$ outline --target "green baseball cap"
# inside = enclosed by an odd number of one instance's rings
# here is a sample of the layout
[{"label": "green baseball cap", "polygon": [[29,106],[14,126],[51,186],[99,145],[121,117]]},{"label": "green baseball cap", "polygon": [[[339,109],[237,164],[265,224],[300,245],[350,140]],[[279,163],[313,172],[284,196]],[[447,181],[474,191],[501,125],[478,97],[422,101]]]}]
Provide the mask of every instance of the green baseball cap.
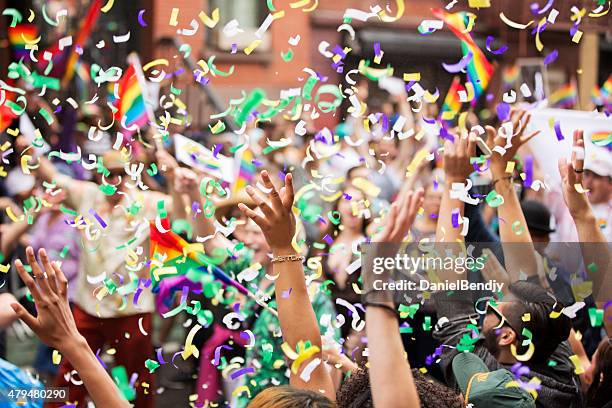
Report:
[{"label": "green baseball cap", "polygon": [[456,355],[452,362],[452,367],[455,378],[462,392],[467,406],[471,405],[475,408],[494,406],[497,408],[535,408],[535,403],[534,398],[525,390],[511,383],[516,381],[511,372],[505,369],[500,369],[490,372],[484,362],[476,355],[472,353],[466,352]]}]

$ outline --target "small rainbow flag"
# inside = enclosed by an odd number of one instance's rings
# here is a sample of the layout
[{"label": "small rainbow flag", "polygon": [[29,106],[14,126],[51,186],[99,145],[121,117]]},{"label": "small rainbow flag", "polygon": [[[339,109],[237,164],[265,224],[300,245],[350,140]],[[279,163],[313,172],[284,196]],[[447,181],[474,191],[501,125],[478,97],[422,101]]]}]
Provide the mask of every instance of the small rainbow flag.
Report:
[{"label": "small rainbow flag", "polygon": [[142,127],[150,123],[144,96],[141,88],[137,72],[137,68],[135,64],[131,63],[125,71],[122,77],[118,82],[118,99],[115,99],[112,89],[109,96],[109,98],[112,104],[118,109],[115,113],[115,119],[121,123],[123,133],[132,134]]},{"label": "small rainbow flag", "polygon": [[26,44],[34,40],[38,37],[38,31],[36,25],[32,24],[18,24],[14,27],[8,27],[8,39],[15,57],[18,60],[22,58],[29,59],[30,50],[26,49]]},{"label": "small rainbow flag", "polygon": [[600,131],[591,133],[591,142],[597,146],[602,147],[609,149],[612,149],[612,131],[608,130]]},{"label": "small rainbow flag", "polygon": [[79,28],[79,29],[74,38],[72,47],[70,50],[66,64],[65,70],[63,75],[62,82],[64,84],[71,80],[75,71],[76,64],[80,56],[79,57],[78,49],[82,49],[89,38],[92,31],[98,19],[102,5],[102,0],[93,0],[90,5],[86,15]]},{"label": "small rainbow flag", "polygon": [[[194,282],[210,271],[214,277],[226,285],[232,286],[245,295],[250,295],[249,291],[242,285],[214,264],[214,260],[205,255],[200,244],[190,244],[175,233],[169,230],[169,219],[161,219],[161,227],[169,231],[163,232],[158,229],[154,222],[150,222],[150,241],[151,277],[155,287],[167,277],[175,277],[179,275],[186,275],[186,278]],[[164,270],[161,268],[169,268]]]},{"label": "small rainbow flag", "polygon": [[247,148],[242,151],[239,161],[238,162],[237,177],[236,177],[232,191],[235,193],[243,189],[254,182],[257,170],[257,166],[253,162],[254,156],[252,150]]},{"label": "small rainbow flag", "polygon": [[505,68],[502,73],[502,81],[505,87],[509,88],[516,83],[519,77],[520,72],[520,68],[517,64],[513,64],[506,67]]},{"label": "small rainbow flag", "polygon": [[461,12],[451,14],[447,13],[440,9],[432,9],[433,15],[444,21],[448,25],[450,30],[461,40],[461,45],[464,57],[471,52],[473,56],[467,67],[467,74],[469,81],[473,84],[475,95],[472,101],[472,105],[476,104],[479,97],[483,94],[489,83],[493,73],[493,67],[487,59],[482,51],[474,41],[469,32],[467,32],[466,21],[468,17],[467,13]]},{"label": "small rainbow flag", "polygon": [[440,115],[441,120],[449,122],[453,121],[453,120],[461,108],[462,104],[460,100],[459,93],[460,90],[465,90],[461,83],[459,76],[455,76],[450,86],[442,107]]},{"label": "small rainbow flag", "polygon": [[572,80],[551,94],[548,99],[549,103],[551,107],[566,108],[573,108],[577,102],[578,97],[578,93],[576,84],[574,80]]}]

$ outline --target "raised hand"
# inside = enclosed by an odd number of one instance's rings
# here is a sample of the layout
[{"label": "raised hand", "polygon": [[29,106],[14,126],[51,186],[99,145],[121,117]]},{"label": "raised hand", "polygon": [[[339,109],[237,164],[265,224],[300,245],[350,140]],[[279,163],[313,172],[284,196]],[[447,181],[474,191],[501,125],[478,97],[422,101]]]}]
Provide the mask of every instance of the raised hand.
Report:
[{"label": "raised hand", "polygon": [[164,171],[166,176],[170,178],[174,177],[175,172],[179,167],[177,160],[169,153],[163,148],[158,148],[155,154],[157,163],[161,170]]},{"label": "raised hand", "polygon": [[189,169],[181,167],[177,167],[174,171],[175,187],[177,193],[183,194],[187,194],[194,193],[198,188],[198,175],[193,171]]},{"label": "raised hand", "polygon": [[476,152],[476,137],[473,133],[466,137],[462,137],[456,136],[456,139],[454,143],[447,140],[444,146],[444,158],[443,162],[447,185],[453,182],[464,182],[467,178],[474,170],[474,168],[470,162],[470,157],[474,157]]},{"label": "raised hand", "polygon": [[567,163],[565,158],[560,159],[558,163],[559,170],[562,180],[562,189],[565,202],[569,209],[573,217],[577,216],[581,214],[585,214],[589,207],[588,199],[582,188],[582,180],[584,168],[584,159],[585,155],[584,146],[584,136],[582,130],[575,130],[573,136],[573,145],[572,150],[571,163]]},{"label": "raised hand", "polygon": [[32,247],[28,247],[25,252],[33,273],[33,277],[28,274],[20,260],[14,262],[19,275],[28,288],[34,300],[37,310],[37,317],[32,316],[20,303],[13,303],[11,306],[21,320],[30,327],[45,344],[61,351],[85,342],[84,338],[78,332],[67,298],[67,279],[57,264],[50,261],[45,250],[41,248],[39,255],[42,267],[37,261]]},{"label": "raised hand", "polygon": [[248,208],[243,202],[238,205],[240,210],[260,227],[272,252],[281,254],[282,251],[292,251],[292,247],[291,243],[296,229],[296,222],[292,210],[294,195],[294,191],[292,177],[290,173],[285,176],[285,186],[278,192],[272,183],[268,172],[265,170],[260,173],[265,188],[269,190],[266,197],[264,193],[255,190],[252,186],[247,186],[246,190],[257,206],[255,210]]},{"label": "raised hand", "polygon": [[374,242],[387,242],[400,243],[407,234],[415,219],[418,211],[422,204],[424,195],[423,189],[420,189],[415,192],[411,191],[406,191],[397,201],[392,204],[386,219],[385,224],[381,232],[374,237]]},{"label": "raised hand", "polygon": [[[527,114],[525,110],[512,109],[510,116],[513,134],[509,137],[503,137],[498,133],[496,129],[491,126],[486,126],[487,139],[486,142],[488,146],[493,152],[491,156],[491,170],[495,178],[502,176],[506,171],[507,163],[514,158],[519,148],[541,132],[535,131],[525,136],[524,132],[531,118],[531,114]],[[511,146],[506,147],[509,141]]]}]

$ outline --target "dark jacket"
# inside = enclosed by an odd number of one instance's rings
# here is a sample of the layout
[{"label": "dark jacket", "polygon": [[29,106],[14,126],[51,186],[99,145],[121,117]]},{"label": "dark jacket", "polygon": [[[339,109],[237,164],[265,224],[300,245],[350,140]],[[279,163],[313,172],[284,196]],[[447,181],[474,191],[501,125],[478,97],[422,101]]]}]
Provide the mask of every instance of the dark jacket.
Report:
[{"label": "dark jacket", "polygon": [[[541,388],[535,401],[537,407],[546,408],[582,408],[584,403],[580,389],[579,377],[574,374],[574,367],[569,358],[573,353],[568,343],[563,341],[546,362],[539,364],[526,364],[530,369],[530,373],[520,378],[524,381],[528,381],[535,376],[541,380]],[[440,301],[436,299],[438,315],[447,317],[450,321],[437,325],[433,335],[441,343],[452,347],[445,347],[441,358],[440,365],[448,385],[457,388],[452,369],[452,360],[458,352],[455,348],[462,336],[471,332],[466,326],[471,322],[478,321],[478,314],[469,314],[474,311],[472,302],[466,301]],[[487,350],[481,333],[481,337],[475,345],[473,353],[479,356],[491,371],[503,368],[510,370],[512,366],[499,363],[493,355]],[[548,360],[554,360],[557,364],[552,366],[548,364]]]}]

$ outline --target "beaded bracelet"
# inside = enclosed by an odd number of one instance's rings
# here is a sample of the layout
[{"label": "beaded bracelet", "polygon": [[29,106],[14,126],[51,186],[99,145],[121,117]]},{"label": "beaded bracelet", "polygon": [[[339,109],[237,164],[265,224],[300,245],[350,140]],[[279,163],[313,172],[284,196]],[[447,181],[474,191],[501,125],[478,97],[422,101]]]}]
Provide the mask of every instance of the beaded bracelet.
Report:
[{"label": "beaded bracelet", "polygon": [[271,261],[273,263],[289,261],[300,261],[300,262],[304,261],[305,257],[301,255],[298,255],[293,254],[289,255],[284,255],[273,257]]}]

